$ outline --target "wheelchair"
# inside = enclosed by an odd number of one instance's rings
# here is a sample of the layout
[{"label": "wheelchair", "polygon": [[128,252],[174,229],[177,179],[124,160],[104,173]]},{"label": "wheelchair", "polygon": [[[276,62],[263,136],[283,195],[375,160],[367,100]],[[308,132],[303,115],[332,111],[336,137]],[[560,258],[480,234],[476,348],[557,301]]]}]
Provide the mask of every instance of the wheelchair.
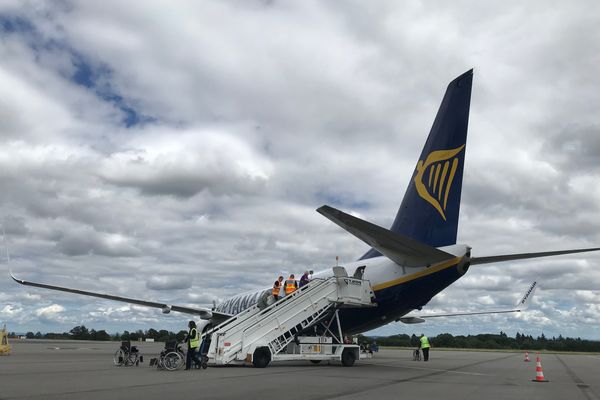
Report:
[{"label": "wheelchair", "polygon": [[113,360],[114,364],[118,366],[138,366],[141,361],[143,364],[143,356],[139,352],[136,346],[131,346],[131,341],[122,341],[120,348],[116,351]]},{"label": "wheelchair", "polygon": [[419,349],[415,349],[413,352],[413,361],[421,361],[421,353]]},{"label": "wheelchair", "polygon": [[158,369],[163,369],[169,371],[174,371],[184,366],[185,362],[185,354],[181,346],[181,343],[174,341],[166,341],[165,344],[165,348],[161,352],[158,358],[153,358],[150,362],[150,366],[156,365]]}]

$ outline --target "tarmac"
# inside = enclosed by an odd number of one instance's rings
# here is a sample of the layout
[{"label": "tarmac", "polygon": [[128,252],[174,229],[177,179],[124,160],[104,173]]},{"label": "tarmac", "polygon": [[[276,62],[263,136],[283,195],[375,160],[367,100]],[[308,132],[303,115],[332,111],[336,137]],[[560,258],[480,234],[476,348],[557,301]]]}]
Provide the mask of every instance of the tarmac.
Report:
[{"label": "tarmac", "polygon": [[119,367],[113,365],[112,356],[119,346],[118,342],[27,340],[12,340],[12,355],[0,357],[0,400],[13,399],[207,399],[355,399],[487,399],[543,399],[600,400],[600,355],[592,354],[586,355],[541,354],[545,383],[532,382],[536,374],[536,353],[530,353],[532,362],[524,362],[524,353],[457,351],[444,351],[432,349],[429,362],[412,361],[412,350],[383,349],[371,359],[358,361],[353,367],[344,367],[337,363],[324,363],[314,365],[307,362],[275,363],[264,369],[257,369],[250,366],[210,367],[205,370],[160,371],[148,365],[150,358],[155,356],[163,347],[163,343],[136,343],[144,356],[144,363],[137,367]]}]

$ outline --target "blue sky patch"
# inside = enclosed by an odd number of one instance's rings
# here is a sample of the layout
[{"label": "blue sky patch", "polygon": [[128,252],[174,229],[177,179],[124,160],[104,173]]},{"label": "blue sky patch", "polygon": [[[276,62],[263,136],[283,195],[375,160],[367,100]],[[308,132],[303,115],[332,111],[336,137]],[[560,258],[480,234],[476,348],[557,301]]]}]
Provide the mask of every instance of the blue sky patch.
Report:
[{"label": "blue sky patch", "polygon": [[33,25],[27,20],[21,17],[2,14],[0,14],[0,30],[5,33],[19,33],[30,32],[34,31]]},{"label": "blue sky patch", "polygon": [[92,90],[96,96],[107,102],[111,103],[121,111],[124,116],[122,120],[123,124],[128,128],[143,123],[153,122],[157,119],[141,114],[133,107],[123,97],[113,90],[109,82],[113,71],[106,65],[102,64],[98,65],[94,65],[74,49],[69,50],[75,71],[70,78],[74,83]]},{"label": "blue sky patch", "polygon": [[0,14],[0,32],[22,36],[24,41],[37,55],[44,52],[58,52],[65,53],[64,56],[70,58],[74,68],[74,72],[63,73],[63,77],[78,85],[90,90],[98,97],[104,101],[110,103],[120,110],[123,115],[122,122],[127,128],[140,124],[155,122],[156,118],[142,114],[132,106],[130,102],[113,89],[109,83],[112,72],[110,67],[102,63],[94,63],[66,43],[43,37],[29,20],[18,16]]},{"label": "blue sky patch", "polygon": [[365,210],[370,208],[372,206],[366,201],[358,201],[352,198],[356,197],[348,194],[343,194],[337,195],[323,191],[314,194],[317,201],[335,208],[348,211],[349,210]]}]

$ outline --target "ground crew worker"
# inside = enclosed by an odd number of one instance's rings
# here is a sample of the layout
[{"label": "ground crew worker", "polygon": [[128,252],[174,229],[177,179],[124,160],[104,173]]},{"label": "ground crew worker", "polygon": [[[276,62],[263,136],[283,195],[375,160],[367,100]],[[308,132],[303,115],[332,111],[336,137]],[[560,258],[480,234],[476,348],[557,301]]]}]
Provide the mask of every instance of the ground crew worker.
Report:
[{"label": "ground crew worker", "polygon": [[186,341],[188,344],[188,348],[186,360],[186,365],[185,370],[189,370],[191,368],[192,360],[194,363],[196,368],[200,368],[201,362],[198,357],[197,351],[199,350],[200,340],[200,336],[197,330],[196,323],[193,321],[189,321],[188,325],[189,329]]},{"label": "ground crew worker", "polygon": [[294,274],[291,274],[287,280],[285,282],[284,290],[286,296],[292,294],[297,288],[297,282],[295,278]]},{"label": "ground crew worker", "polygon": [[309,271],[305,271],[300,280],[299,287],[303,287],[304,285],[308,284],[310,280],[309,279]]},{"label": "ground crew worker", "polygon": [[275,281],[273,286],[272,293],[273,296],[275,301],[278,301],[284,277],[283,276],[279,276],[277,280]]},{"label": "ground crew worker", "polygon": [[424,361],[428,361],[430,345],[427,337],[423,334],[421,334],[420,341],[420,347],[423,353],[423,357]]}]

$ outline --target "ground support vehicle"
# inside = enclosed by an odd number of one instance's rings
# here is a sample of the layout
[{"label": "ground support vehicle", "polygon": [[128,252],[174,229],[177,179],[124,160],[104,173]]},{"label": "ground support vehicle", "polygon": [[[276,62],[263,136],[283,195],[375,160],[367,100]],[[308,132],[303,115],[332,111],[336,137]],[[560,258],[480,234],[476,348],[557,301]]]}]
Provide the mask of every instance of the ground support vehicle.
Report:
[{"label": "ground support vehicle", "polygon": [[339,266],[333,268],[334,276],[326,279],[316,279],[265,308],[253,306],[225,321],[204,334],[202,339],[210,341],[207,356],[210,364],[216,365],[239,364],[249,363],[258,368],[266,367],[272,361],[306,360],[316,363],[326,360],[339,360],[345,366],[352,366],[356,360],[366,356],[360,350],[359,346],[344,339],[338,313],[339,308],[362,307],[376,307],[374,294],[369,281],[362,279],[362,270],[358,269],[353,277],[348,277],[346,270]]}]

